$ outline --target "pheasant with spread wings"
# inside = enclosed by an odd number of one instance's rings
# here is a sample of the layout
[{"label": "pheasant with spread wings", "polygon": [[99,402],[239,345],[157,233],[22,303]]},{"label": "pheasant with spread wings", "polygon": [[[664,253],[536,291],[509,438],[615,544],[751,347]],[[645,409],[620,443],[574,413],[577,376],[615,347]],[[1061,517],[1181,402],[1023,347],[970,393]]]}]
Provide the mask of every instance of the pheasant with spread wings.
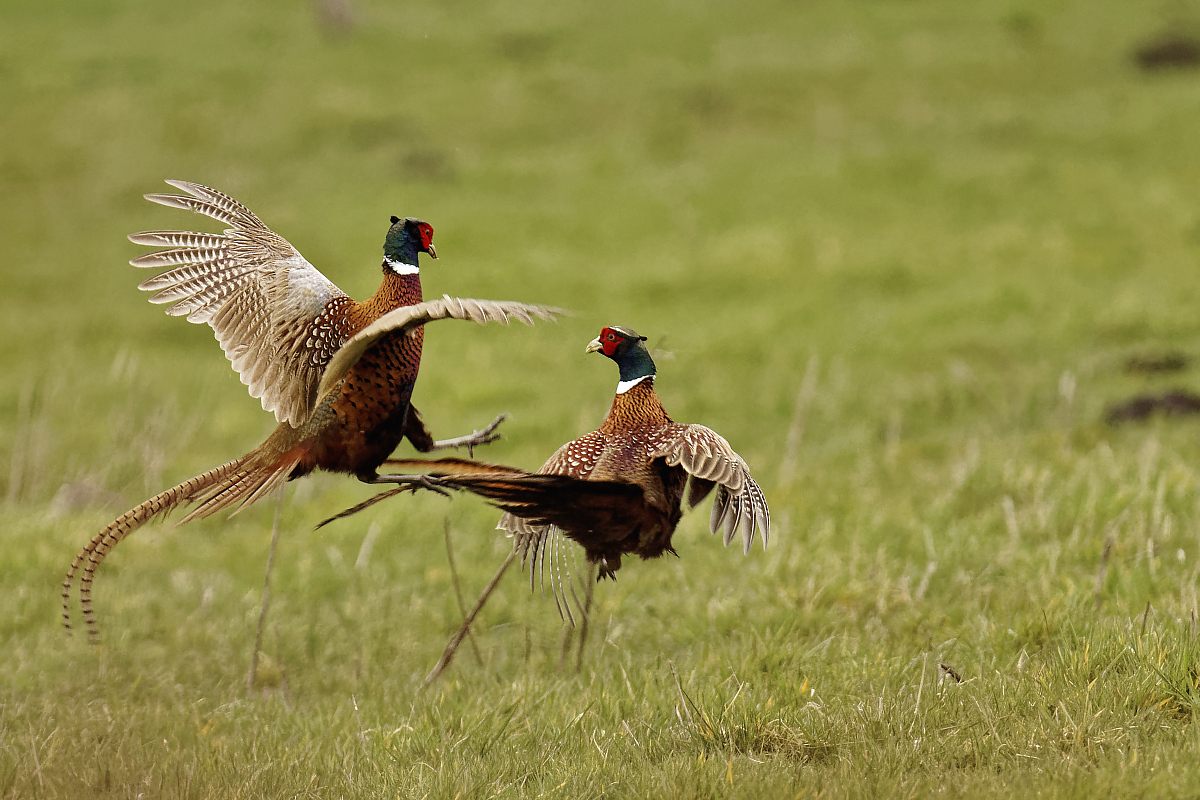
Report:
[{"label": "pheasant with spread wings", "polygon": [[503,414],[482,430],[455,439],[434,440],[410,401],[420,365],[425,322],[455,318],[480,323],[553,319],[561,310],[523,303],[450,298],[423,302],[418,257],[421,252],[437,259],[431,225],[419,219],[393,217],[385,238],[381,286],[371,298],[361,303],[351,299],[307,261],[289,242],[266,226],[245,206],[223,193],[195,183],[167,181],[185,194],[146,194],[155,203],[203,214],[230,226],[222,233],[151,231],[130,235],[133,243],[166,248],[132,260],[133,266],[167,270],[141,284],[153,303],[171,303],[166,313],[209,325],[250,394],[276,416],[279,426],[263,443],[245,455],[175,486],[131,509],[94,536],[69,567],[62,588],[64,625],[70,629],[69,602],[74,579],[80,570],[80,603],[90,632],[94,632],[91,587],[95,571],[112,547],[149,520],[185,504],[193,507],[180,524],[235,506],[240,510],[285,483],[317,469],[350,474],[367,483],[380,481],[378,472],[404,437],[420,452],[482,444],[494,440]]}]

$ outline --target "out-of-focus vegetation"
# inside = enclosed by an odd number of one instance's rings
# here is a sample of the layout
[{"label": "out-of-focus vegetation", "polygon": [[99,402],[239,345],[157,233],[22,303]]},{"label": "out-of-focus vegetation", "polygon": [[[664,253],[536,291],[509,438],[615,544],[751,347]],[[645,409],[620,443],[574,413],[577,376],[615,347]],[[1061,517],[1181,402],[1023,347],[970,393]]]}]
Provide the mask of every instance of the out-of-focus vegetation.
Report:
[{"label": "out-of-focus vegetation", "polygon": [[[1199,388],[1196,371],[1127,367],[1200,352],[1200,72],[1140,70],[1132,54],[1150,38],[1200,24],[1200,8],[1107,2],[527,3],[157,3],[94,0],[0,6],[0,499],[0,794],[17,797],[894,796],[926,795],[1189,796],[1198,784],[1196,582],[1200,564],[1200,426],[1185,416],[1110,427],[1105,409],[1137,393]],[[165,177],[202,181],[239,197],[352,296],[373,292],[388,215],[417,214],[435,225],[440,259],[424,269],[425,292],[555,303],[577,316],[535,329],[432,325],[414,402],[436,434],[457,435],[507,410],[506,439],[480,455],[529,467],[603,418],[617,376],[611,364],[581,351],[602,324],[632,325],[660,348],[658,389],[673,416],[720,430],[748,460],[769,498],[776,521],[770,550],[744,557],[705,533],[706,512],[688,517],[675,540],[681,559],[627,564],[617,584],[602,584],[581,671],[560,662],[562,628],[552,605],[511,576],[484,612],[475,643],[430,692],[417,689],[460,618],[442,532],[448,518],[463,590],[473,596],[505,554],[493,511],[469,498],[404,497],[315,533],[312,524],[371,492],[345,477],[314,476],[289,491],[258,688],[245,688],[273,510],[269,502],[235,518],[144,529],[115,550],[96,581],[103,646],[95,650],[58,628],[58,580],[76,549],[113,516],[159,490],[251,449],[274,424],[238,382],[209,333],[146,304],[126,233],[209,222],[142,201]]]}]

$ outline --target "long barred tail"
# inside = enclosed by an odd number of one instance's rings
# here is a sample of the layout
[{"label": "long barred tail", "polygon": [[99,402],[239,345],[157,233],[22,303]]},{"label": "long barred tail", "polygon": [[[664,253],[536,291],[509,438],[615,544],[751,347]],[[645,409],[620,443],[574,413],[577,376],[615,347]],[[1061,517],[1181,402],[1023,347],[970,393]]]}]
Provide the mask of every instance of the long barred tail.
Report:
[{"label": "long barred tail", "polygon": [[92,605],[91,588],[96,570],[114,546],[153,518],[166,515],[184,502],[198,505],[180,524],[207,516],[236,503],[243,507],[253,502],[286,480],[299,458],[299,454],[262,465],[256,451],[190,479],[146,501],[119,517],[92,538],[71,563],[62,585],[62,611],[64,628],[72,630],[69,606],[73,581],[83,566],[79,592],[81,609],[91,640],[95,639],[96,629]]}]

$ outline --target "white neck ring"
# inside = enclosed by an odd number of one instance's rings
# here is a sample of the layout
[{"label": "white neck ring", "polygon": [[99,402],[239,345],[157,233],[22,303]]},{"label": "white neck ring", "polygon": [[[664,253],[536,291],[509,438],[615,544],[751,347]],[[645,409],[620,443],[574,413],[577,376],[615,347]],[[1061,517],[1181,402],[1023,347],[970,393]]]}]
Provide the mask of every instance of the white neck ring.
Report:
[{"label": "white neck ring", "polygon": [[420,271],[418,265],[411,265],[385,256],[384,261],[392,271],[399,275],[412,275],[419,274]]},{"label": "white neck ring", "polygon": [[627,381],[619,381],[616,391],[617,394],[624,394],[636,385],[649,378],[653,378],[653,375],[646,375]]}]

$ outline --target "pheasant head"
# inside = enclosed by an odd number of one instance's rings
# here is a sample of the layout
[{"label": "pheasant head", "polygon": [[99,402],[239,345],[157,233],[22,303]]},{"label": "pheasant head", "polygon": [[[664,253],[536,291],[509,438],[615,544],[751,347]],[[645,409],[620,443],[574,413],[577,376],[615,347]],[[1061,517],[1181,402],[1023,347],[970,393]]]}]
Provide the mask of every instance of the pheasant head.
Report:
[{"label": "pheasant head", "polygon": [[618,393],[622,393],[649,376],[651,379],[656,373],[655,365],[645,345],[646,337],[641,336],[629,328],[618,326],[610,326],[603,329],[598,337],[591,341],[586,349],[586,353],[599,352],[616,362],[620,371],[620,382],[618,386]]},{"label": "pheasant head", "polygon": [[384,246],[384,269],[390,269],[399,274],[414,274],[418,272],[418,253],[423,252],[428,253],[432,258],[437,259],[436,251],[432,243],[433,229],[428,223],[416,218],[400,218],[392,215],[391,220],[392,224],[387,233]]}]

